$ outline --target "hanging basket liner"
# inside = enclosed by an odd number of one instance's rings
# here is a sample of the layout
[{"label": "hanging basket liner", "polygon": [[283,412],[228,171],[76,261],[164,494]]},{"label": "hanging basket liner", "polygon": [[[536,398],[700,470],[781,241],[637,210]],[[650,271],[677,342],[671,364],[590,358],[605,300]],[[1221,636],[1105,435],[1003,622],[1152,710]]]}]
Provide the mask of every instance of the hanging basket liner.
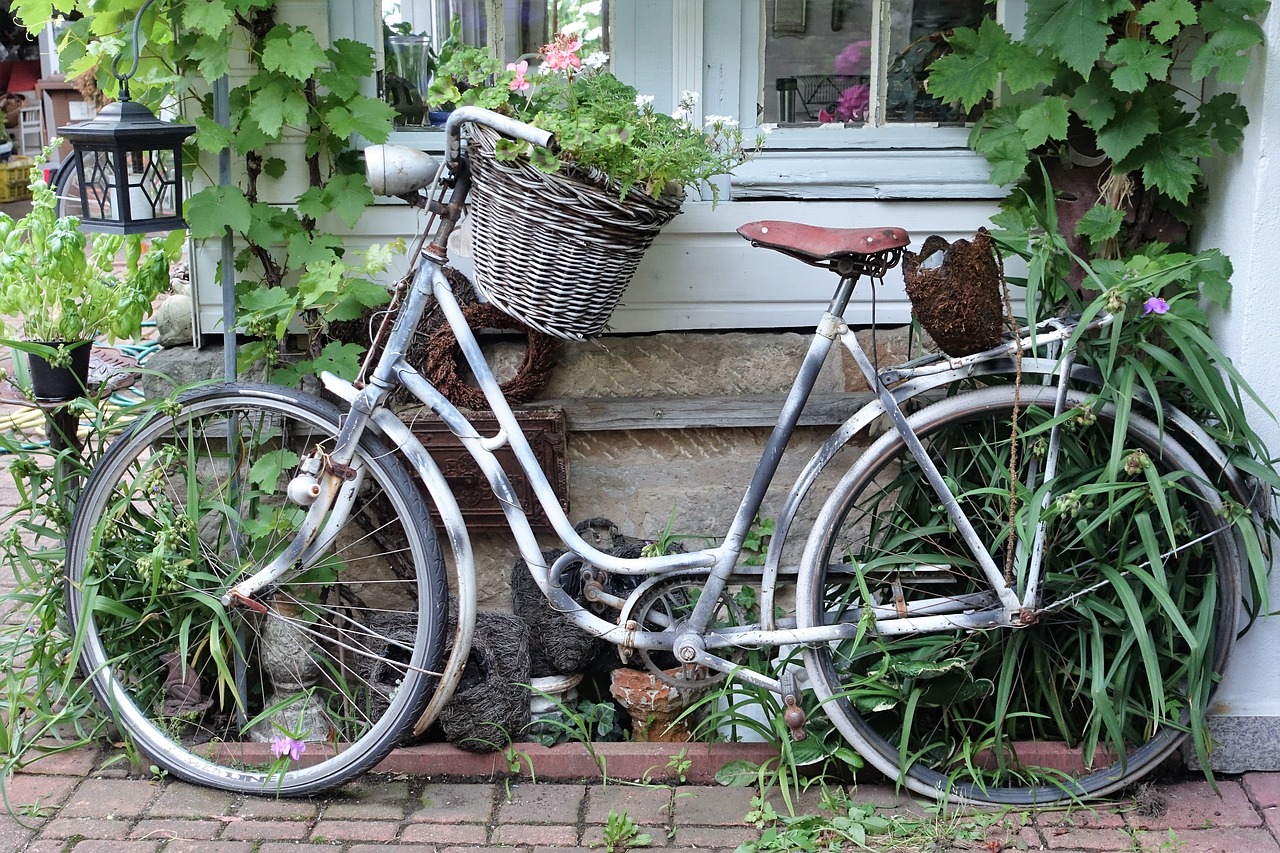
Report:
[{"label": "hanging basket liner", "polygon": [[[1000,286],[1002,275],[990,233],[982,227],[971,241],[962,239],[951,243],[936,235],[927,238],[919,254],[905,252],[903,265],[906,290],[912,304],[914,314],[924,329],[945,353],[954,357],[970,355],[999,345],[1003,326],[1003,312]],[[940,253],[941,265],[929,261]]]},{"label": "hanging basket liner", "polygon": [[588,174],[564,168],[553,174],[542,173],[524,158],[500,162],[495,155],[499,135],[486,127],[470,126],[469,153],[473,182],[468,205],[474,233],[475,286],[490,303],[533,328],[559,338],[581,340],[601,334],[644,254],[661,228],[680,212],[683,195],[678,192],[653,198],[637,186],[620,199],[620,188],[601,173]]}]

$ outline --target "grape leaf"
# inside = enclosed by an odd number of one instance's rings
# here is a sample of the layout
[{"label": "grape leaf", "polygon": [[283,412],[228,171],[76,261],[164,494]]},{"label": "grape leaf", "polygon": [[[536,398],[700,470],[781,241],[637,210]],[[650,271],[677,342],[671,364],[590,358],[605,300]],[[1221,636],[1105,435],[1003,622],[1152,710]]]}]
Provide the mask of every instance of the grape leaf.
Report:
[{"label": "grape leaf", "polygon": [[1263,42],[1262,30],[1252,22],[1245,21],[1227,26],[1213,33],[1196,52],[1191,65],[1192,79],[1198,81],[1215,74],[1222,83],[1242,83],[1250,67],[1252,49]]},{"label": "grape leaf", "polygon": [[269,71],[276,71],[298,81],[305,81],[327,64],[327,57],[314,36],[305,30],[296,30],[286,36],[288,28],[282,25],[277,25],[265,36],[261,59],[262,67]]},{"label": "grape leaf", "polygon": [[186,218],[189,224],[191,238],[198,239],[221,237],[226,227],[233,232],[244,232],[249,230],[252,222],[252,213],[249,201],[237,186],[209,186],[191,196],[186,205]]},{"label": "grape leaf", "polygon": [[998,85],[1003,66],[1000,60],[1001,51],[1011,44],[1011,36],[993,19],[985,19],[978,30],[967,28],[956,29],[948,39],[953,51],[934,61],[929,69],[928,88],[929,93],[947,103],[959,102],[966,111],[985,100]]},{"label": "grape leaf", "polygon": [[249,106],[248,112],[253,121],[265,133],[278,139],[285,126],[303,127],[307,125],[308,105],[304,95],[286,80],[278,78],[270,78],[254,93]]},{"label": "grape leaf", "polygon": [[1052,52],[1070,68],[1083,76],[1087,76],[1090,69],[1105,50],[1112,31],[1109,19],[1129,7],[1127,0],[1028,0],[1026,44],[1031,47],[1043,47]]},{"label": "grape leaf", "polygon": [[1183,27],[1192,26],[1197,22],[1196,7],[1188,0],[1151,0],[1141,7],[1136,18],[1137,23],[1150,27],[1151,34],[1158,42],[1167,43],[1179,34]]},{"label": "grape leaf", "polygon": [[357,133],[376,143],[384,142],[391,131],[395,110],[388,104],[381,100],[362,96],[356,96],[347,100],[343,105],[335,107],[324,114],[325,121],[337,136],[346,137]]},{"label": "grape leaf", "polygon": [[1199,158],[1211,154],[1211,146],[1195,127],[1183,126],[1168,130],[1163,130],[1148,139],[1129,161],[1134,165],[1141,163],[1144,183],[1180,202],[1186,203],[1200,173]]},{"label": "grape leaf", "polygon": [[1115,161],[1119,161],[1140,145],[1150,136],[1159,130],[1159,114],[1157,106],[1149,100],[1139,99],[1119,109],[1115,118],[1097,133],[1098,142],[1101,148]]},{"label": "grape leaf", "polygon": [[197,116],[194,121],[197,132],[193,139],[200,150],[207,153],[218,153],[234,145],[234,137],[230,129],[204,116]]},{"label": "grape leaf", "polygon": [[1247,19],[1260,17],[1266,13],[1270,5],[1269,0],[1210,0],[1201,5],[1198,17],[1200,24],[1207,33],[1212,33],[1232,25],[1246,22]]},{"label": "grape leaf", "polygon": [[216,80],[229,73],[230,67],[229,58],[230,54],[229,37],[226,33],[219,37],[204,35],[199,36],[186,49],[187,60],[194,63],[196,69],[200,76],[207,80]]},{"label": "grape leaf", "polygon": [[363,175],[338,174],[332,176],[324,187],[324,192],[333,211],[350,227],[354,227],[367,208],[374,203],[374,196]]},{"label": "grape leaf", "polygon": [[1017,120],[1017,125],[1023,132],[1023,142],[1028,149],[1033,149],[1043,144],[1050,139],[1066,139],[1069,112],[1065,100],[1061,97],[1046,97],[1022,111]]},{"label": "grape leaf", "polygon": [[190,31],[216,37],[220,35],[231,26],[234,20],[233,12],[223,0],[184,0],[180,7],[182,24]]},{"label": "grape leaf", "polygon": [[1113,238],[1118,234],[1123,222],[1123,212],[1109,205],[1099,204],[1087,211],[1080,219],[1076,227],[1076,234],[1088,238],[1095,247],[1106,240]]},{"label": "grape leaf", "polygon": [[1070,108],[1092,129],[1099,130],[1115,117],[1116,105],[1113,99],[1116,93],[1108,83],[1106,71],[1096,70],[1085,84],[1077,88],[1069,103]]},{"label": "grape leaf", "polygon": [[1105,57],[1116,66],[1112,69],[1112,83],[1116,89],[1122,92],[1136,92],[1145,88],[1148,79],[1163,80],[1167,74],[1172,61],[1167,48],[1139,38],[1123,38],[1106,51]]},{"label": "grape leaf", "polygon": [[1023,131],[1017,125],[1011,108],[1004,107],[986,112],[981,123],[976,124],[970,135],[969,144],[972,149],[986,158],[992,167],[989,180],[996,185],[1012,184],[1021,178],[1030,162],[1029,152],[1024,142]]},{"label": "grape leaf", "polygon": [[1237,150],[1243,141],[1243,129],[1248,123],[1248,112],[1234,93],[1220,93],[1202,104],[1199,110],[1199,117],[1197,123],[1222,150],[1229,153]]}]

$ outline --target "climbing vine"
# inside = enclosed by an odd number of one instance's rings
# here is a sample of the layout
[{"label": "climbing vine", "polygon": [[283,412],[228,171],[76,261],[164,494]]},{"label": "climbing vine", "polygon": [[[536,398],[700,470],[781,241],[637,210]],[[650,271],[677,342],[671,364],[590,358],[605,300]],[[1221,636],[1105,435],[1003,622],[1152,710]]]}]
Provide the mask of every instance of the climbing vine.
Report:
[{"label": "climbing vine", "polygon": [[[333,230],[338,221],[351,228],[373,200],[352,138],[383,143],[391,131],[393,110],[379,99],[361,93],[361,83],[375,75],[375,57],[371,46],[345,38],[322,45],[308,28],[285,21],[272,0],[162,0],[145,11],[139,33],[140,67],[130,82],[130,96],[155,110],[179,107],[184,119],[198,127],[189,150],[195,155],[194,186],[204,185],[189,198],[186,214],[194,240],[219,240],[228,228],[235,238],[237,321],[253,340],[239,351],[241,365],[263,361],[276,368],[275,379],[288,382],[317,369],[353,374],[362,348],[339,342],[321,343],[326,323],[352,319],[388,299],[385,288],[371,280],[391,259],[395,250],[376,246],[363,253],[351,252]],[[60,0],[58,13],[48,0],[14,0],[13,13],[32,32],[63,12],[70,19],[57,45],[67,78],[86,76],[109,98],[119,91],[111,60],[121,55],[120,69],[127,72],[132,58],[132,23],[146,0]],[[225,76],[229,81],[230,118],[225,124],[214,119],[213,85]],[[306,348],[301,361],[282,362],[289,332],[305,332]],[[233,152],[233,182],[217,185],[217,155],[224,150]]]}]

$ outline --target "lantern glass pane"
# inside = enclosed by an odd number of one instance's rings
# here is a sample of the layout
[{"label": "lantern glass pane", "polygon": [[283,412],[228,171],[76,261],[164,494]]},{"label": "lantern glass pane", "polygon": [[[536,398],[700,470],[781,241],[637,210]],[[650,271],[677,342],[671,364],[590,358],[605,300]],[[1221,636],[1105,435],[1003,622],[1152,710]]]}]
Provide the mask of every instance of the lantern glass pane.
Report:
[{"label": "lantern glass pane", "polygon": [[82,161],[82,179],[81,192],[84,205],[83,217],[115,222],[118,218],[114,204],[116,181],[112,153],[107,151],[84,151],[80,154]]}]

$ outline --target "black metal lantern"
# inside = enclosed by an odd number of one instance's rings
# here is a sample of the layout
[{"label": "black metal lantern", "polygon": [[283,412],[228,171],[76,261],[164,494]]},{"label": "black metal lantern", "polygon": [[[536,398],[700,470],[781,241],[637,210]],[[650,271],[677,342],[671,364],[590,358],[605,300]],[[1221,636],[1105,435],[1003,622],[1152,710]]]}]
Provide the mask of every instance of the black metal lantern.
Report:
[{"label": "black metal lantern", "polygon": [[120,82],[119,100],[103,107],[91,120],[58,128],[58,134],[72,145],[76,156],[82,214],[81,225],[84,230],[123,234],[133,234],[181,229],[187,227],[182,215],[182,143],[196,128],[158,119],[146,107],[129,99],[128,80],[138,70],[138,31],[142,15],[154,0],[148,0],[134,20],[133,65],[128,74],[120,74],[113,63],[112,72]]}]

